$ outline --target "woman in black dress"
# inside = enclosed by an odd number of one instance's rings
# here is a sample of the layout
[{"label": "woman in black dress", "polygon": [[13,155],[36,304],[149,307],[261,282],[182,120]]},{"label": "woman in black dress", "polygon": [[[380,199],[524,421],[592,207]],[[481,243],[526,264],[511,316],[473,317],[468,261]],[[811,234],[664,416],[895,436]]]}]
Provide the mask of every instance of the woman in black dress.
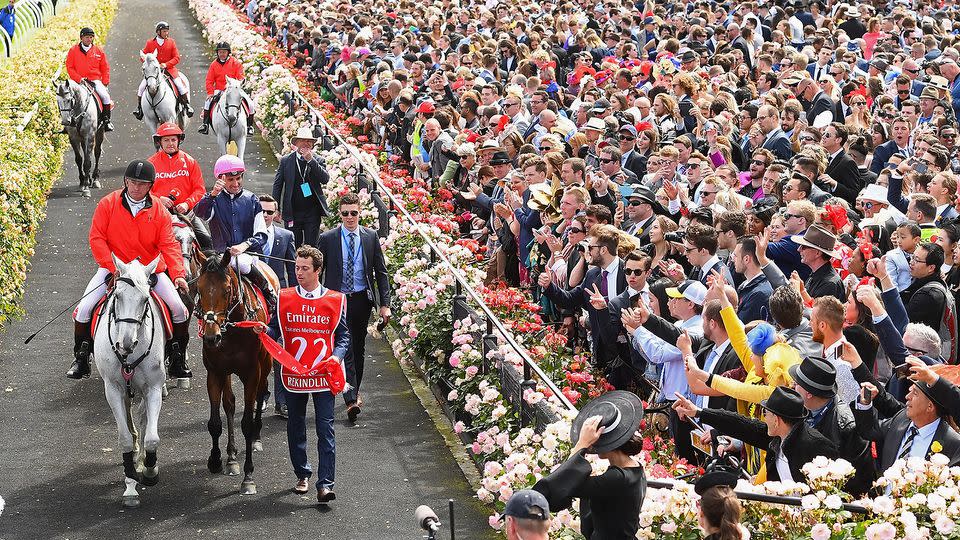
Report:
[{"label": "woman in black dress", "polygon": [[[589,540],[634,540],[639,527],[639,513],[646,489],[646,480],[642,465],[634,456],[642,451],[642,436],[637,432],[644,409],[639,398],[630,391],[611,391],[589,402],[582,408],[571,428],[571,440],[577,441],[569,458],[552,473],[538,482],[533,489],[542,492],[549,502],[551,511],[559,511],[570,507],[573,498],[580,498],[581,533]],[[592,476],[592,467],[585,457],[586,453],[594,453],[610,462],[609,470],[598,476]]]}]

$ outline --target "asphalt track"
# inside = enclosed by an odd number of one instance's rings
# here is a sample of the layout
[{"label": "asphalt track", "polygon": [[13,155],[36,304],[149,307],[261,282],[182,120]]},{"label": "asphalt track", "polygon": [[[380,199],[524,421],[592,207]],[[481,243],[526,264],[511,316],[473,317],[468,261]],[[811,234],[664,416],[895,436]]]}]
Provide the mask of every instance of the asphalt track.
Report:
[{"label": "asphalt track", "polygon": [[[191,79],[193,103],[199,115],[205,72],[213,56],[184,0],[122,0],[105,48],[112,67],[111,95],[117,103],[113,116],[116,131],[107,135],[101,168],[104,188],[83,199],[76,191],[77,173],[69,149],[63,176],[49,195],[48,216],[40,232],[23,299],[26,317],[10,323],[0,338],[0,491],[7,504],[0,519],[0,539],[92,538],[258,538],[409,539],[422,537],[412,515],[419,504],[429,504],[444,518],[447,498],[457,499],[457,539],[487,538],[491,535],[484,509],[475,499],[443,440],[417,399],[385,342],[370,340],[364,410],[356,427],[347,427],[341,399],[337,407],[337,499],[326,511],[317,506],[314,492],[302,497],[291,492],[295,478],[288,459],[284,420],[272,415],[272,404],[264,418],[263,451],[254,455],[258,495],[239,496],[240,478],[209,474],[205,465],[211,442],[206,427],[208,411],[204,372],[196,339],[190,345],[194,378],[190,390],[173,389],[163,405],[160,422],[160,484],[141,488],[141,507],[130,511],[121,508],[122,468],[114,420],[106,404],[98,374],[79,382],[63,377],[72,355],[72,324],[66,315],[26,347],[22,341],[45,321],[80,296],[95,267],[88,248],[87,231],[97,200],[118,186],[126,162],[151,155],[153,147],[145,125],[131,117],[141,73],[138,53],[159,19],[169,21],[183,58],[179,67]],[[277,162],[260,136],[247,146],[247,189],[268,193]],[[195,119],[188,127],[184,149],[198,159],[211,186],[210,172],[217,155],[214,138],[197,135]],[[316,467],[316,444],[308,444],[310,458]],[[313,439],[312,422],[308,420],[308,441]]]}]

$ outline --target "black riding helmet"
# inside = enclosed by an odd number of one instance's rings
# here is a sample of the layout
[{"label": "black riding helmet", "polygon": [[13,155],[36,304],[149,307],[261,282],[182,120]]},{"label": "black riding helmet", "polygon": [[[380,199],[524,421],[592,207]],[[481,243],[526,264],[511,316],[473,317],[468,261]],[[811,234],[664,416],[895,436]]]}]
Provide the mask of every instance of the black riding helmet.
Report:
[{"label": "black riding helmet", "polygon": [[155,168],[151,162],[144,160],[136,160],[130,162],[127,166],[124,175],[124,179],[130,179],[135,181],[151,183],[155,182]]},{"label": "black riding helmet", "polygon": [[228,54],[232,52],[230,44],[226,42],[220,42],[216,44],[215,51],[224,50],[225,50],[229,53]]},{"label": "black riding helmet", "polygon": [[169,30],[170,29],[170,25],[165,21],[161,21],[157,23],[155,28],[155,32],[159,33],[161,30],[165,29]]},{"label": "black riding helmet", "polygon": [[80,31],[80,37],[83,38],[83,37],[88,35],[93,36],[95,36],[95,33],[93,29],[89,27],[83,27]]}]

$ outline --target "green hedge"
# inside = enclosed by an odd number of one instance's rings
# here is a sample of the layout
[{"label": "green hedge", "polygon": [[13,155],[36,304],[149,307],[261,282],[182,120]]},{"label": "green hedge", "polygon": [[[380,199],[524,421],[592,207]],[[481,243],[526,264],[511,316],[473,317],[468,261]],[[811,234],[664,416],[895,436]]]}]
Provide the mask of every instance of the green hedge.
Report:
[{"label": "green hedge", "polygon": [[[22,295],[29,259],[33,255],[37,232],[45,215],[46,198],[50,189],[61,173],[64,150],[69,146],[65,137],[55,135],[60,129],[60,117],[51,83],[69,48],[77,42],[80,26],[91,26],[100,38],[107,35],[118,5],[116,0],[72,0],[67,8],[36,33],[19,54],[0,63],[0,144],[0,327],[4,326],[9,317],[22,315],[18,300]],[[23,132],[17,131],[25,116],[35,104],[39,106],[36,114]]]}]

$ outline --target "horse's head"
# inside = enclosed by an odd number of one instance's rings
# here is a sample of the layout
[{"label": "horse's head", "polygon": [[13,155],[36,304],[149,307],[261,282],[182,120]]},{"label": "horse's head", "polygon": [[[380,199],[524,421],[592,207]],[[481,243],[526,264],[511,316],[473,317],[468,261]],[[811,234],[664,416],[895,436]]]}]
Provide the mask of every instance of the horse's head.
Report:
[{"label": "horse's head", "polygon": [[241,303],[238,275],[230,266],[231,257],[229,251],[225,251],[222,255],[211,252],[197,252],[197,258],[200,268],[197,284],[198,299],[197,306],[197,317],[201,321],[204,343],[209,346],[216,347],[220,345],[223,331],[232,311]]},{"label": "horse's head", "polygon": [[155,53],[145,53],[141,52],[140,55],[143,62],[142,70],[148,92],[152,95],[156,94],[160,86],[160,82],[162,69]]},{"label": "horse's head", "polygon": [[75,118],[78,113],[77,109],[80,102],[70,80],[64,80],[57,85],[56,90],[56,98],[61,118],[61,123],[66,126],[72,126]]},{"label": "horse's head", "polygon": [[224,107],[225,116],[228,122],[231,126],[235,124],[238,118],[242,105],[242,89],[241,82],[228,76],[226,79],[226,84],[225,89],[221,97],[221,101]]},{"label": "horse's head", "polygon": [[160,258],[158,257],[145,266],[136,260],[126,265],[113,254],[113,259],[116,269],[109,319],[111,327],[110,337],[115,354],[124,358],[132,353],[138,345],[142,327],[148,316],[150,308],[150,279],[159,264]]}]

